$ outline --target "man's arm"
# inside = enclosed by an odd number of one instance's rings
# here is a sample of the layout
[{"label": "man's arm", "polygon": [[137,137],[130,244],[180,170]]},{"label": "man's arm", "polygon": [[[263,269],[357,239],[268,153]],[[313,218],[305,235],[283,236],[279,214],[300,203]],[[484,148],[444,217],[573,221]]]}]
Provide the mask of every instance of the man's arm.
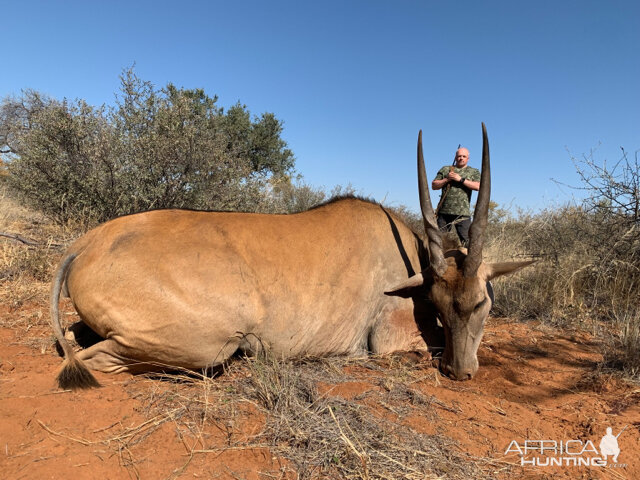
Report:
[{"label": "man's arm", "polygon": [[443,188],[449,182],[448,178],[443,178],[441,179],[434,179],[432,182],[432,189],[434,190],[438,190]]},{"label": "man's arm", "polygon": [[465,179],[463,185],[467,188],[471,189],[472,190],[479,191],[480,186],[480,182],[467,179]]},{"label": "man's arm", "polygon": [[[445,186],[450,182],[461,183],[462,177],[458,174],[454,172],[450,172],[447,177],[440,179],[435,178],[432,182],[432,189],[437,190],[441,189]],[[465,179],[463,185],[467,188],[472,190],[479,191],[480,183],[479,181],[474,181],[469,179]]]},{"label": "man's arm", "polygon": [[464,186],[470,190],[479,191],[480,186],[481,172],[476,169],[467,169],[470,170],[467,174],[469,178],[464,180]]}]

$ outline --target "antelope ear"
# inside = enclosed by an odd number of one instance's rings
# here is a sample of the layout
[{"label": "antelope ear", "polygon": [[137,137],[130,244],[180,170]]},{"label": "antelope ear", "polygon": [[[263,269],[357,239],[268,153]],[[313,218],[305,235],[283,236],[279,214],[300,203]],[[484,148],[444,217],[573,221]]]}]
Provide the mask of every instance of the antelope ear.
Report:
[{"label": "antelope ear", "polygon": [[510,274],[515,272],[523,268],[536,262],[536,260],[528,260],[530,261],[514,262],[508,262],[496,263],[484,264],[484,271],[485,279],[488,281],[499,276]]},{"label": "antelope ear", "polygon": [[392,296],[398,296],[403,298],[407,298],[412,297],[416,290],[424,285],[424,277],[422,273],[417,274],[412,276],[405,281],[397,285],[393,288],[389,290],[384,292],[385,295]]}]

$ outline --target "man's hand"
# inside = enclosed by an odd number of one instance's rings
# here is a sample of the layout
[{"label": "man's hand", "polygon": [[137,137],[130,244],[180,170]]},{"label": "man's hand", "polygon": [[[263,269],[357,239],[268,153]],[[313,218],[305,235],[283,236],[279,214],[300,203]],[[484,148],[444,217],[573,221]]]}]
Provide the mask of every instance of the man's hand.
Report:
[{"label": "man's hand", "polygon": [[462,178],[459,174],[454,171],[450,171],[446,177],[449,181],[460,182]]}]

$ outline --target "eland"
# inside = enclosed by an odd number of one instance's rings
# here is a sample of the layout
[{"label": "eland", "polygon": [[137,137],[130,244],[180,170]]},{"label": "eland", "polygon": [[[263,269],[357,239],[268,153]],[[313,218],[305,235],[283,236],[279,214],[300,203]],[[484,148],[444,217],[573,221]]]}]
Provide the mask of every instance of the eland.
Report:
[{"label": "eland", "polygon": [[[160,365],[192,369],[201,369],[221,365],[238,352],[249,354],[267,350],[280,357],[381,354],[403,351],[427,352],[432,341],[428,336],[438,317],[444,330],[445,345],[440,364],[441,372],[456,380],[470,379],[478,369],[477,352],[492,302],[487,284],[492,278],[516,271],[533,262],[483,263],[482,255],[490,195],[490,166],[488,142],[484,123],[481,183],[467,250],[444,251],[428,190],[422,148],[422,131],[418,139],[418,186],[426,239],[414,231],[383,205],[355,198],[337,199],[302,213],[284,215],[176,210],[158,210],[116,218],[89,231],[69,247],[54,276],[51,293],[51,322],[56,337],[66,356],[57,380],[61,389],[99,386],[90,369],[105,372],[136,372]],[[64,337],[59,312],[60,294],[68,296],[82,321],[103,339],[76,353]]]}]

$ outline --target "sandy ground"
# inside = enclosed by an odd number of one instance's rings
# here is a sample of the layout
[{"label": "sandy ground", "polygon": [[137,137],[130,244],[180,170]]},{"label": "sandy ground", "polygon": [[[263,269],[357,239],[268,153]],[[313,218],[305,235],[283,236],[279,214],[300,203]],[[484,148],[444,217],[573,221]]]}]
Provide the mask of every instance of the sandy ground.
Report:
[{"label": "sandy ground", "polygon": [[[384,414],[420,433],[449,437],[458,451],[469,455],[469,461],[482,462],[484,471],[494,478],[529,478],[640,479],[640,388],[597,370],[598,347],[588,334],[560,332],[535,324],[521,324],[502,319],[490,319],[479,355],[480,371],[471,382],[455,382],[441,376],[429,361],[413,364],[407,382],[430,401],[433,414],[425,415],[414,409],[402,410],[400,403],[386,405]],[[208,423],[196,432],[186,430],[175,421],[160,420],[151,405],[155,394],[165,388],[166,381],[141,376],[96,374],[103,388],[77,392],[59,391],[53,381],[61,362],[46,324],[46,304],[26,304],[17,308],[0,307],[0,447],[0,477],[4,479],[130,479],[201,478],[244,479],[297,478],[290,461],[275,454],[270,447],[250,443],[264,429],[265,415],[245,405],[231,423]],[[524,457],[525,461],[552,458],[589,458],[599,455],[590,451],[590,441],[597,449],[607,427],[612,427],[614,435],[625,429],[618,439],[620,452],[617,465],[597,466],[522,466],[517,449],[541,439],[569,446],[570,453],[549,452],[542,458],[535,450]],[[318,388],[324,395],[366,399],[364,393],[385,388],[385,368],[373,370],[357,362],[344,366],[345,382],[319,382]],[[23,319],[34,318],[33,325]]]}]

